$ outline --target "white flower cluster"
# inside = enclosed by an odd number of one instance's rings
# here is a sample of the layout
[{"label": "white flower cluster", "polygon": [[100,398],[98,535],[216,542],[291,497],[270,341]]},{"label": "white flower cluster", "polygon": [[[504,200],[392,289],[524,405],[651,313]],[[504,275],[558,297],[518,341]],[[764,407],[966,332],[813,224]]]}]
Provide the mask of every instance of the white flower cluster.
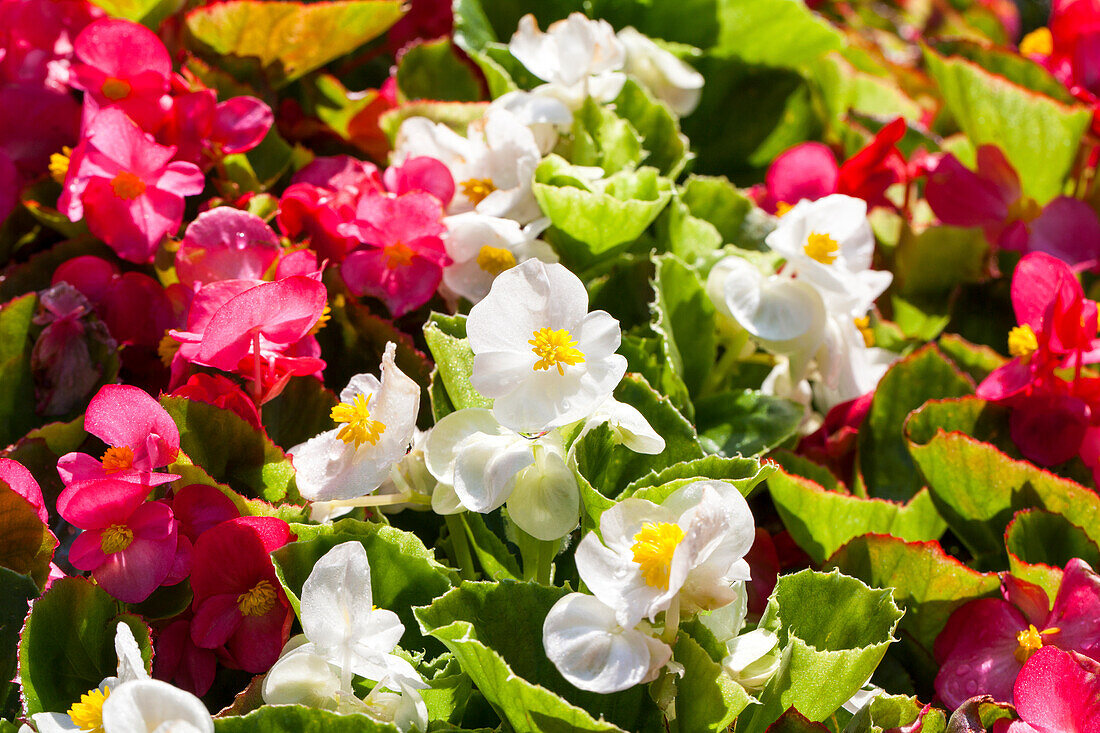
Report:
[{"label": "white flower cluster", "polygon": [[871,269],[875,240],[867,220],[865,201],[836,193],[813,202],[803,200],[779,218],[777,228],[766,237],[767,246],[786,260],[780,271],[766,273],[742,257],[729,256],[716,263],[707,279],[707,290],[718,311],[735,332],[746,332],[756,344],[781,358],[765,384],[765,389],[808,404],[811,396],[810,381],[817,404],[823,411],[872,391],[896,354],[874,346],[868,314],[876,298],[891,284],[892,273]]}]

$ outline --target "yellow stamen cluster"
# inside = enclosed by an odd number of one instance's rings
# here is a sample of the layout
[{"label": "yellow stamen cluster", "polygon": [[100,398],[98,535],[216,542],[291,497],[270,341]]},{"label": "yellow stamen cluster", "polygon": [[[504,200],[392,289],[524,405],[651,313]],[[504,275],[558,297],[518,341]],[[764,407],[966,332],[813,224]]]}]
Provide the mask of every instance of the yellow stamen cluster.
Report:
[{"label": "yellow stamen cluster", "polygon": [[1053,41],[1052,34],[1049,28],[1045,27],[1040,27],[1029,33],[1019,42],[1019,51],[1021,55],[1026,56],[1038,55],[1041,56],[1050,56],[1053,52]]},{"label": "yellow stamen cluster", "polygon": [[479,179],[473,178],[460,183],[464,195],[475,207],[497,189],[491,178]]},{"label": "yellow stamen cluster", "polygon": [[347,444],[354,442],[357,448],[365,443],[376,444],[387,427],[384,423],[372,419],[369,407],[371,396],[359,394],[355,396],[352,402],[343,402],[333,407],[330,414],[335,423],[345,423],[336,436]]},{"label": "yellow stamen cluster", "polygon": [[129,96],[132,90],[131,84],[124,80],[113,77],[109,77],[104,82],[101,88],[101,91],[105,97],[114,101],[122,100]]},{"label": "yellow stamen cluster", "polygon": [[584,362],[584,353],[575,348],[577,341],[573,340],[568,330],[564,329],[555,330],[545,327],[533,332],[533,338],[527,342],[533,346],[532,350],[539,358],[533,366],[533,371],[546,370],[556,366],[559,375],[564,375],[563,365],[575,365]]},{"label": "yellow stamen cluster", "polygon": [[517,264],[517,260],[511,251],[505,248],[495,247],[490,245],[486,245],[480,248],[476,261],[479,267],[484,271],[494,276],[498,275],[502,272],[513,267]]},{"label": "yellow stamen cluster", "polygon": [[1034,625],[1029,625],[1029,629],[1019,632],[1017,635],[1018,646],[1014,653],[1015,658],[1021,663],[1025,662],[1037,651],[1043,646],[1043,636],[1059,633],[1060,629],[1055,627],[1044,630],[1040,632]]},{"label": "yellow stamen cluster", "polygon": [[128,526],[116,524],[108,527],[101,532],[100,539],[102,552],[108,555],[123,551],[129,547],[133,541],[133,532]]},{"label": "yellow stamen cluster", "polygon": [[310,331],[310,335],[316,335],[320,330],[324,328],[331,319],[331,307],[327,304],[326,304],[321,315]]},{"label": "yellow stamen cluster", "polygon": [[869,316],[854,318],[854,324],[861,334],[863,338],[866,347],[870,348],[875,345],[875,339]]},{"label": "yellow stamen cluster", "polygon": [[132,449],[126,446],[111,446],[102,456],[101,460],[105,472],[111,474],[130,469],[133,464],[134,455]]},{"label": "yellow stamen cluster", "polygon": [[52,179],[59,184],[63,184],[67,176],[73,149],[67,146],[63,146],[61,152],[51,154],[48,167]]},{"label": "yellow stamen cluster", "polygon": [[1007,218],[1009,223],[1017,222],[1030,223],[1039,217],[1042,212],[1042,206],[1034,199],[1026,196],[1022,196],[1011,204],[1008,211]]},{"label": "yellow stamen cluster", "polygon": [[793,205],[787,202],[783,201],[779,201],[776,205],[776,217],[782,217],[790,211],[793,207]]},{"label": "yellow stamen cluster", "polygon": [[132,200],[143,194],[146,189],[146,184],[141,178],[131,171],[123,170],[118,173],[111,181],[111,185],[114,192],[119,198],[126,200]]},{"label": "yellow stamen cluster", "polygon": [[839,245],[830,235],[816,232],[811,232],[808,237],[804,249],[805,254],[811,258],[823,264],[829,265],[834,263],[836,259],[836,253],[839,249]]},{"label": "yellow stamen cluster", "polygon": [[633,561],[640,566],[642,577],[648,586],[668,590],[671,564],[675,550],[684,537],[684,532],[678,525],[666,522],[659,523],[646,523],[634,537],[635,542],[632,547]]},{"label": "yellow stamen cluster", "polygon": [[246,616],[261,616],[267,614],[275,605],[277,596],[274,588],[269,581],[261,580],[253,588],[237,596],[237,604],[241,613]]},{"label": "yellow stamen cluster", "polygon": [[172,362],[177,352],[179,351],[181,344],[177,341],[166,331],[164,335],[159,342],[157,348],[157,352],[161,362],[166,367],[171,367]]},{"label": "yellow stamen cluster", "polygon": [[1014,357],[1027,357],[1038,349],[1038,341],[1035,333],[1029,325],[1024,324],[1014,328],[1009,332],[1008,339],[1008,345],[1009,353]]},{"label": "yellow stamen cluster", "polygon": [[402,242],[398,242],[385,248],[385,252],[387,260],[387,267],[393,269],[410,265],[415,253],[410,247]]},{"label": "yellow stamen cluster", "polygon": [[73,724],[83,731],[99,733],[102,731],[102,706],[111,693],[108,687],[103,690],[94,689],[82,695],[79,702],[73,704],[67,712]]}]

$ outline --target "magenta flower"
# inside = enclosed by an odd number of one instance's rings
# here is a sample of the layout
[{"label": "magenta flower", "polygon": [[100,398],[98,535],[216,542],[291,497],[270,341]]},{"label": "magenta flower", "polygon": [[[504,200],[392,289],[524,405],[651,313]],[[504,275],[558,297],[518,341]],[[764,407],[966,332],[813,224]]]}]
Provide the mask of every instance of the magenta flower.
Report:
[{"label": "magenta flower", "polygon": [[367,193],[358,203],[355,221],[339,226],[338,232],[353,237],[367,246],[348,255],[340,272],[351,291],[358,296],[369,295],[383,300],[396,318],[427,302],[442,281],[443,266],[451,264],[440,236],[445,230],[442,204],[435,196],[422,192],[411,192],[397,196]]},{"label": "magenta flower", "polygon": [[163,123],[157,131],[157,137],[163,143],[177,146],[176,159],[190,162],[208,168],[226,155],[246,152],[256,147],[268,133],[274,121],[273,112],[268,105],[255,97],[240,96],[218,103],[215,91],[208,89],[179,94],[173,97]]},{"label": "magenta flower", "polygon": [[986,598],[968,602],[954,612],[935,643],[935,655],[942,665],[934,683],[937,694],[952,709],[974,695],[988,694],[1000,701],[1011,702],[1015,682],[1023,665],[1035,652],[1048,645],[1100,660],[1100,578],[1083,560],[1073,559],[1066,565],[1062,582],[1052,608],[1049,612],[1046,594],[1038,587],[1008,576],[1001,582],[1004,599]]},{"label": "magenta flower", "polygon": [[191,620],[189,612],[185,618],[178,618],[160,631],[156,638],[156,654],[153,661],[153,676],[157,679],[172,682],[178,687],[199,696],[205,695],[213,684],[216,672],[217,658],[214,651],[196,646],[191,638]]},{"label": "magenta flower", "polygon": [[1100,263],[1100,221],[1087,203],[1061,195],[1044,206],[1024,194],[1018,174],[996,145],[981,145],[977,152],[977,171],[971,171],[949,153],[943,155],[931,166],[925,190],[925,197],[936,216],[944,223],[953,226],[982,228],[988,243],[1007,249],[1025,252],[1045,252],[1066,262],[1077,269],[1097,267]]},{"label": "magenta flower", "polygon": [[44,524],[49,524],[48,514],[45,505],[40,487],[30,471],[21,464],[14,460],[6,458],[0,458],[0,480],[35,507],[38,516]]},{"label": "magenta flower", "polygon": [[1100,664],[1087,657],[1048,646],[1041,649],[1030,657],[1017,677],[1013,691],[1013,703],[1021,719],[1017,721],[997,720],[989,733],[1100,733]]},{"label": "magenta flower", "polygon": [[233,412],[257,429],[262,427],[260,418],[256,406],[235,382],[221,375],[198,373],[191,376],[186,383],[174,390],[170,395],[208,404]]},{"label": "magenta flower", "polygon": [[78,569],[90,571],[97,583],[118,600],[129,603],[141,602],[173,575],[181,575],[176,565],[180,542],[172,512],[165,503],[145,501],[149,486],[108,478],[71,485],[62,492],[57,501],[58,513],[72,525],[84,530],[73,543],[69,552],[69,562]]},{"label": "magenta flower", "polygon": [[268,517],[242,517],[220,523],[202,534],[195,545],[191,582],[194,598],[192,607],[195,615],[190,628],[191,639],[197,647],[208,649],[222,649],[234,666],[255,674],[267,671],[276,660],[289,635],[294,616],[274,569],[269,554],[292,539],[289,526],[280,519]]},{"label": "magenta flower", "polygon": [[79,62],[73,65],[73,85],[91,97],[99,108],[118,108],[144,129],[151,131],[158,127],[165,114],[165,96],[169,90],[172,67],[171,58],[163,43],[153,32],[139,24],[124,20],[102,19],[89,24],[74,41],[74,53]]},{"label": "magenta flower", "polygon": [[188,226],[175,259],[176,271],[181,283],[194,290],[208,283],[224,280],[263,280],[281,252],[277,236],[263,220],[251,213],[229,207],[221,206],[202,213]]},{"label": "magenta flower", "polygon": [[161,240],[178,229],[183,218],[184,197],[202,192],[204,180],[201,170],[192,163],[172,161],[176,148],[162,146],[152,141],[127,116],[117,109],[106,109],[96,113],[85,132],[86,136],[74,152],[59,207],[73,222],[85,217],[91,231],[115,250],[122,258],[141,263],[150,263]]},{"label": "magenta flower", "polygon": [[180,531],[193,543],[206,531],[222,522],[237,518],[240,514],[233,502],[216,487],[203,484],[191,484],[176,491],[171,503],[172,511],[179,524]]},{"label": "magenta flower", "polygon": [[0,3],[0,49],[5,49],[0,59],[0,83],[22,84],[47,88],[67,94],[70,75],[73,41],[84,27],[104,14],[101,9],[84,0],[10,0]]},{"label": "magenta flower", "polygon": [[70,453],[58,459],[58,471],[66,486],[105,479],[141,484],[146,489],[180,478],[176,474],[156,473],[155,469],[172,463],[179,453],[180,438],[177,426],[159,402],[138,387],[124,385],[106,385],[91,399],[86,412],[84,426],[87,431],[101,439],[110,446],[100,461],[82,453]]},{"label": "magenta flower", "polygon": [[399,195],[415,191],[421,191],[429,193],[436,197],[445,209],[450,204],[455,192],[455,184],[449,168],[440,161],[430,157],[421,156],[409,158],[399,165],[389,167],[383,174],[383,181],[388,192]]}]

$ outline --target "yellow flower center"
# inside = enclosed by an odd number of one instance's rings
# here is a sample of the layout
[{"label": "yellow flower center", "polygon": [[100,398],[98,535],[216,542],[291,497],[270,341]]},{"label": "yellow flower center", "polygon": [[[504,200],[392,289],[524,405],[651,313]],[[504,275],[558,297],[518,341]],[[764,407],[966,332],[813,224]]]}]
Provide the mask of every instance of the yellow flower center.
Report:
[{"label": "yellow flower center", "polygon": [[112,554],[123,551],[129,547],[133,541],[133,533],[131,529],[124,525],[115,524],[108,527],[101,532],[100,540],[101,542],[101,549],[104,554]]},{"label": "yellow flower center", "polygon": [[875,339],[873,330],[871,326],[869,316],[866,316],[853,319],[856,327],[860,332],[863,338],[866,347],[870,348],[875,345]]},{"label": "yellow flower center", "polygon": [[816,232],[811,232],[804,247],[805,254],[811,258],[823,264],[829,265],[835,262],[836,258],[836,253],[839,249],[839,245],[830,235]]},{"label": "yellow flower center", "polygon": [[1026,357],[1033,353],[1038,347],[1037,336],[1029,325],[1024,324],[1014,328],[1009,332],[1008,339],[1008,345],[1009,353],[1015,357]]},{"label": "yellow flower center", "polygon": [[411,248],[402,242],[398,242],[385,248],[385,252],[387,259],[387,267],[393,269],[410,265],[415,254]]},{"label": "yellow flower center", "polygon": [[1043,636],[1057,633],[1061,630],[1055,627],[1043,630],[1042,632],[1038,631],[1034,625],[1029,625],[1029,629],[1019,632],[1017,635],[1018,646],[1014,653],[1015,658],[1021,663],[1025,662],[1037,651],[1043,646]]},{"label": "yellow flower center", "polygon": [[476,260],[479,267],[484,271],[494,276],[498,275],[502,272],[513,267],[517,264],[517,260],[511,251],[505,248],[495,247],[488,245],[484,245],[480,250]]},{"label": "yellow flower center", "polygon": [[254,587],[237,597],[238,608],[244,616],[261,616],[267,614],[275,605],[277,596],[274,588],[271,583],[265,580],[261,580]]},{"label": "yellow flower center", "polygon": [[1052,34],[1049,28],[1045,27],[1040,27],[1026,35],[1019,43],[1019,51],[1021,55],[1028,56],[1033,55],[1050,56],[1053,52],[1053,41]]},{"label": "yellow flower center", "polygon": [[787,202],[783,201],[779,201],[776,205],[776,217],[782,217],[790,211],[793,207],[793,205]]},{"label": "yellow flower center", "polygon": [[111,474],[130,469],[132,467],[134,456],[132,449],[126,446],[111,446],[103,455],[101,459],[105,473]]},{"label": "yellow flower center", "polygon": [[94,732],[98,733],[102,731],[102,706],[111,693],[108,687],[101,691],[97,688],[82,695],[79,702],[73,704],[67,712],[73,724],[83,731]]},{"label": "yellow flower center", "polygon": [[101,90],[104,96],[113,101],[124,99],[129,96],[132,90],[130,83],[124,80],[112,77],[108,77],[102,85]]},{"label": "yellow flower center", "polygon": [[533,366],[534,371],[545,370],[555,366],[560,376],[564,374],[563,364],[572,365],[584,362],[584,354],[575,347],[577,343],[566,328],[553,331],[547,327],[533,332],[533,338],[527,342],[533,346],[532,351],[540,358]]},{"label": "yellow flower center", "polygon": [[386,428],[385,424],[379,421],[371,419],[369,407],[371,396],[359,394],[355,396],[351,403],[343,402],[332,408],[331,416],[334,421],[345,424],[336,436],[348,444],[354,442],[357,448],[364,443],[376,444]]},{"label": "yellow flower center", "polygon": [[1010,205],[1007,217],[1009,223],[1019,222],[1030,223],[1039,217],[1042,212],[1042,206],[1034,199],[1026,196],[1022,196]]},{"label": "yellow flower center", "polygon": [[143,194],[146,188],[145,182],[138,176],[130,171],[123,170],[114,177],[111,182],[111,186],[117,196],[125,200],[132,200]]},{"label": "yellow flower center", "polygon": [[476,206],[497,189],[491,178],[479,179],[473,178],[460,183],[463,193],[472,204]]},{"label": "yellow flower center", "polygon": [[172,362],[177,352],[179,351],[181,344],[177,341],[169,334],[165,332],[157,347],[157,352],[164,367],[171,367]]},{"label": "yellow flower center", "polygon": [[660,523],[646,523],[634,537],[635,542],[632,547],[633,561],[640,566],[643,578],[648,586],[668,590],[670,569],[675,549],[684,537],[684,532],[677,524],[662,522]]},{"label": "yellow flower center", "polygon": [[62,152],[51,154],[48,167],[52,179],[59,184],[63,184],[67,176],[72,152],[72,148],[63,145]]},{"label": "yellow flower center", "polygon": [[310,331],[310,335],[316,335],[320,330],[324,328],[331,319],[331,307],[327,304],[326,304],[321,315]]}]

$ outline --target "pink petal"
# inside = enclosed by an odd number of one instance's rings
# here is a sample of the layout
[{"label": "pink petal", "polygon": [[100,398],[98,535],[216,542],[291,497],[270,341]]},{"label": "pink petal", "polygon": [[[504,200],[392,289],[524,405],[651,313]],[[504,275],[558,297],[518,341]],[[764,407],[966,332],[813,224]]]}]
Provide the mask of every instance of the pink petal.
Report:
[{"label": "pink petal", "polygon": [[134,462],[136,466],[147,464],[149,469],[165,465],[175,460],[178,454],[180,442],[178,427],[159,402],[140,388],[127,385],[105,385],[90,402],[85,417],[85,429],[111,446],[129,446],[134,452]]},{"label": "pink petal", "polygon": [[835,157],[830,148],[822,143],[810,142],[798,145],[783,152],[773,161],[765,176],[766,195],[763,207],[774,214],[778,203],[793,205],[804,199],[813,201],[836,192],[839,171]]},{"label": "pink petal", "polygon": [[163,540],[151,540],[135,536],[133,541],[126,549],[106,556],[106,561],[93,572],[93,577],[100,586],[118,600],[128,603],[137,603],[143,601],[158,587],[162,584],[172,568],[176,556],[177,539],[174,531]]},{"label": "pink petal", "polygon": [[1013,274],[1011,296],[1018,323],[1029,325],[1037,334],[1045,328],[1054,304],[1060,302],[1067,311],[1070,305],[1084,298],[1083,291],[1075,275],[1067,264],[1049,254],[1036,252],[1026,255],[1019,261]]},{"label": "pink petal", "polygon": [[1020,196],[1018,177],[1013,184],[1015,172],[996,146],[981,146],[978,153],[978,173],[973,172],[961,164],[955,156],[949,153],[941,157],[929,174],[925,190],[926,199],[938,218],[945,224],[966,227],[995,225],[1003,223],[1007,217],[1009,208]]},{"label": "pink petal", "polygon": [[261,219],[253,214],[223,205],[202,213],[188,227],[175,259],[177,274],[183,284],[196,290],[204,284],[224,280],[262,280],[280,252],[278,240],[271,228]]},{"label": "pink petal", "polygon": [[229,154],[244,152],[253,149],[264,139],[274,122],[273,112],[267,104],[257,98],[248,96],[237,96],[217,105],[211,140],[221,146],[222,152]]},{"label": "pink petal", "polygon": [[1068,460],[1078,454],[1090,422],[1090,411],[1088,405],[1081,400],[1065,395],[1037,393],[1021,399],[1015,404],[1010,419],[1010,437],[1025,457],[1041,466],[1053,466]]},{"label": "pink petal", "polygon": [[177,491],[172,502],[174,516],[179,520],[183,534],[194,542],[207,530],[222,522],[238,517],[239,513],[236,507],[228,497],[215,487],[202,484],[192,484]]},{"label": "pink petal", "polygon": [[991,694],[996,700],[1008,702],[1011,698],[1013,684],[1021,665],[1013,656],[1018,646],[1017,633],[1028,628],[1027,620],[1019,611],[1003,600],[986,598],[968,602],[953,613],[935,645],[936,657],[944,660],[935,680],[935,689],[940,698],[953,710],[968,698],[982,694]]},{"label": "pink petal", "polygon": [[1093,268],[1100,264],[1100,221],[1091,207],[1083,201],[1065,196],[1060,196],[1051,201],[1043,210],[1039,217],[1030,224],[1031,235],[1027,249],[1032,252],[1044,252],[1054,256],[1072,266]]},{"label": "pink petal", "polygon": [[402,165],[389,167],[382,176],[388,190],[398,195],[413,191],[424,191],[433,195],[446,207],[453,198],[455,191],[455,184],[449,169],[440,161],[424,155],[407,159]]},{"label": "pink petal", "polygon": [[165,92],[167,90],[167,82],[172,70],[172,62],[167,50],[156,34],[141,25],[123,20],[103,19],[94,22],[85,28],[73,43],[74,54],[82,61],[109,76],[122,79],[127,79],[149,73],[163,80]]},{"label": "pink petal", "polygon": [[176,528],[171,508],[166,504],[159,501],[152,501],[140,505],[128,519],[127,524],[133,533],[135,538],[157,541],[163,540],[175,534]]},{"label": "pink petal", "polygon": [[93,571],[102,565],[108,557],[102,550],[102,542],[101,531],[96,529],[82,531],[74,540],[70,548],[68,558],[70,563],[79,570]]},{"label": "pink petal", "polygon": [[252,588],[261,580],[268,579],[277,585],[269,554],[284,545],[292,536],[286,523],[279,519],[270,517],[242,517],[222,522],[202,534],[195,543],[191,582],[197,602],[205,598],[229,592],[234,597]]},{"label": "pink petal", "polygon": [[226,643],[238,628],[244,618],[237,604],[237,594],[222,594],[200,600],[196,599],[196,612],[190,628],[191,639],[196,646],[211,649],[219,647]]},{"label": "pink petal", "polygon": [[395,317],[399,317],[427,302],[438,288],[441,281],[443,268],[439,263],[416,254],[406,266],[389,267],[390,259],[385,248],[357,250],[348,256],[341,268],[341,275],[351,291],[358,296],[369,295],[383,300]]},{"label": "pink petal", "polygon": [[1060,648],[1076,651],[1100,661],[1100,577],[1082,559],[1072,559],[1067,563],[1060,588],[1046,626],[1060,629],[1058,633],[1050,636],[1051,642]]},{"label": "pink petal", "polygon": [[67,282],[85,295],[93,305],[98,304],[106,294],[113,281],[121,274],[115,265],[101,258],[90,255],[85,255],[68,260],[60,265],[54,272],[51,283]]},{"label": "pink petal", "polygon": [[85,529],[98,529],[117,524],[127,524],[130,517],[143,502],[150,491],[150,487],[111,478],[73,484],[67,487],[60,495],[57,501],[57,512],[67,521],[77,527]]},{"label": "pink petal", "polygon": [[1016,682],[1013,693],[1014,703],[1021,718],[1032,726],[1046,733],[1100,733],[1100,666],[1051,646],[1045,646],[1034,653],[1024,666]]},{"label": "pink petal", "polygon": [[227,649],[234,659],[245,671],[257,674],[265,672],[275,663],[283,646],[289,637],[291,615],[280,585],[275,587],[281,596],[278,602],[270,612],[261,616],[246,616],[231,639],[227,642]]},{"label": "pink petal", "polygon": [[44,524],[49,524],[48,513],[45,507],[43,496],[39,485],[29,470],[15,460],[0,457],[0,480],[7,484],[10,488],[34,506],[40,519]]}]

